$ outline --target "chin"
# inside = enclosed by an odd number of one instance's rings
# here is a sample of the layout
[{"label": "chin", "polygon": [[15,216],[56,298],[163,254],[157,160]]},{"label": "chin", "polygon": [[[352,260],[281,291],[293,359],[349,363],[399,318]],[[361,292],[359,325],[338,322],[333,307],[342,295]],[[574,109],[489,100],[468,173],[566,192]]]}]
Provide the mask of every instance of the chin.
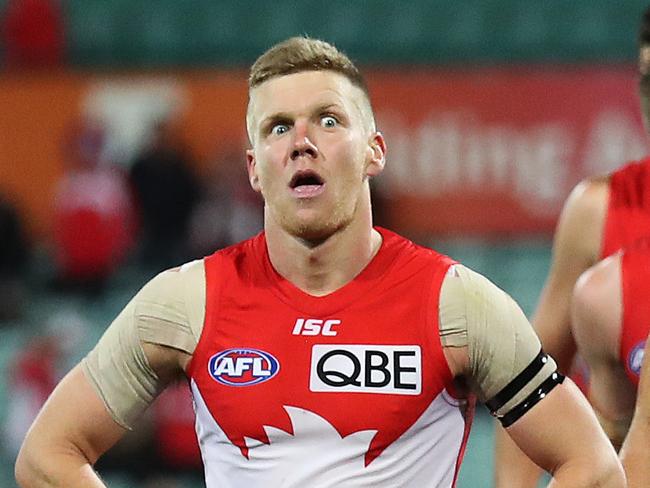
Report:
[{"label": "chin", "polygon": [[329,238],[332,234],[336,232],[336,226],[330,223],[321,221],[309,222],[296,223],[290,231],[294,236],[302,240],[313,242],[321,242]]},{"label": "chin", "polygon": [[331,216],[328,220],[322,219],[306,219],[297,221],[285,228],[298,239],[318,245],[347,226],[351,220],[347,219],[332,219]]}]

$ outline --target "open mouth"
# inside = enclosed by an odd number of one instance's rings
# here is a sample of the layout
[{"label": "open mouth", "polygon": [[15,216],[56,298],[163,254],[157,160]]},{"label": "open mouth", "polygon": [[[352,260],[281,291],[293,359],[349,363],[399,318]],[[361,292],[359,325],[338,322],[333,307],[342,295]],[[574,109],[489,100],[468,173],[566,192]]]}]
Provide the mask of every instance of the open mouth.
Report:
[{"label": "open mouth", "polygon": [[324,184],[323,179],[315,172],[311,170],[303,170],[295,173],[291,180],[289,184],[290,188],[295,189],[304,186],[320,186]]},{"label": "open mouth", "polygon": [[289,186],[297,196],[314,196],[320,193],[325,183],[322,177],[312,170],[300,170],[295,173],[290,181]]}]

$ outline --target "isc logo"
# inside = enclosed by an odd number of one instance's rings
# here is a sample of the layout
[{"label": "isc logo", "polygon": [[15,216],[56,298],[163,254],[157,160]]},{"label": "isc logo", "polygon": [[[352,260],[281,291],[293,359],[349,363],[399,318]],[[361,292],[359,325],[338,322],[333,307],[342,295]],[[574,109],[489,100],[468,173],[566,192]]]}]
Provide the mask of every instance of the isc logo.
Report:
[{"label": "isc logo", "polygon": [[337,336],[337,331],[332,328],[340,324],[342,320],[330,320],[310,319],[298,318],[293,329],[292,335],[299,335],[314,336],[318,335],[327,336]]},{"label": "isc logo", "polygon": [[228,349],[212,356],[208,363],[209,372],[213,379],[222,384],[232,386],[247,386],[257,384],[269,380],[277,374],[280,368],[278,360],[269,353],[260,350],[252,349]]},{"label": "isc logo", "polygon": [[312,351],[310,377],[310,390],[314,392],[356,392],[409,395],[418,395],[421,391],[422,380],[420,347],[416,345],[397,346],[389,345],[349,345],[314,345]]}]

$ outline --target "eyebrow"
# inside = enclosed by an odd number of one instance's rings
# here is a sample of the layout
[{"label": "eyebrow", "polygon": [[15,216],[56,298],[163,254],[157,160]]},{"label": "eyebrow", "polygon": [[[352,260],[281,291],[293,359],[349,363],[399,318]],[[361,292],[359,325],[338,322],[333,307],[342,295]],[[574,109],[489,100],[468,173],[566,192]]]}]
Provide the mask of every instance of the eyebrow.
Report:
[{"label": "eyebrow", "polygon": [[[260,123],[260,127],[264,127],[271,123],[281,121],[288,121],[293,120],[293,116],[286,112],[276,112],[262,119]],[[320,105],[315,106],[311,111],[313,113],[322,113],[330,110],[336,108],[340,110],[345,110],[340,104],[336,103],[325,103]]]}]

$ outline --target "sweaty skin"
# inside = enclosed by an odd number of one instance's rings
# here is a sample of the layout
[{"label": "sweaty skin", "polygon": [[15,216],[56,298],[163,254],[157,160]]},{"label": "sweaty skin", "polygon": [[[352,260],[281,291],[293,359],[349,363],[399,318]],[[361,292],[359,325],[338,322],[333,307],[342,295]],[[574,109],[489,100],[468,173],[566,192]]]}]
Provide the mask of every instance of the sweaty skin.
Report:
[{"label": "sweaty skin", "polygon": [[[159,389],[157,376],[147,363],[142,348],[142,343],[162,344],[192,354],[201,334],[205,310],[205,278],[203,261],[192,261],[181,268],[163,272],[148,283],[133,299],[116,319],[96,346],[83,361],[83,369],[116,422],[128,429],[134,428],[138,417],[154,399]],[[476,379],[479,398],[484,401],[494,396],[531,362],[539,352],[540,344],[523,313],[511,298],[485,278],[461,265],[454,265],[442,285],[440,300],[440,334],[443,347],[468,347],[472,376]],[[537,388],[555,369],[555,364],[551,359],[542,370],[496,413],[500,415],[506,413]]]}]

